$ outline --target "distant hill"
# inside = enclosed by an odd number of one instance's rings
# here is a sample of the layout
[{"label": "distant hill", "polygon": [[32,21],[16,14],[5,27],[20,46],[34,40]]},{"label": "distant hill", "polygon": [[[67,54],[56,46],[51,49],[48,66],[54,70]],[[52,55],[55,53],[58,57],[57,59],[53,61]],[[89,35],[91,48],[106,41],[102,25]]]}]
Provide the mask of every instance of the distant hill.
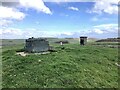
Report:
[{"label": "distant hill", "polygon": [[105,39],[98,40],[95,42],[120,42],[120,38],[109,38]]}]

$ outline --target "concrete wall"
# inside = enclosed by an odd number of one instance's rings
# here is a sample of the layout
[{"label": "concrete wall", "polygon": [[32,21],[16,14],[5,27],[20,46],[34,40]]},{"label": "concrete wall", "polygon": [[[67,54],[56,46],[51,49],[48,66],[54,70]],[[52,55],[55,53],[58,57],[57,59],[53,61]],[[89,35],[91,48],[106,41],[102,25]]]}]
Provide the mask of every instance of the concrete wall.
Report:
[{"label": "concrete wall", "polygon": [[48,51],[49,49],[49,45],[48,41],[41,41],[37,42],[34,42],[34,45],[32,49],[34,49],[31,51],[35,52],[39,52]]},{"label": "concrete wall", "polygon": [[48,51],[49,49],[49,42],[47,41],[35,40],[31,40],[33,41],[26,41],[25,50],[25,51],[30,52],[39,52]]},{"label": "concrete wall", "polygon": [[26,52],[32,52],[33,48],[32,43],[34,42],[26,42],[25,49]]}]

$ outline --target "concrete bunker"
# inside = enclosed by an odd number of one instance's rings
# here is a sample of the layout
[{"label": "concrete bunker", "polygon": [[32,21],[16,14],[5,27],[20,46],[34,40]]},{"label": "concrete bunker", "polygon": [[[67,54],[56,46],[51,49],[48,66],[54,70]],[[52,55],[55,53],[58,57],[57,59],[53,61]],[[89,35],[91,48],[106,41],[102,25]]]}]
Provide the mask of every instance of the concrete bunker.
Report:
[{"label": "concrete bunker", "polygon": [[59,41],[54,42],[61,45],[65,44],[69,44],[70,43],[66,40],[63,40]]},{"label": "concrete bunker", "polygon": [[80,38],[80,45],[86,45],[87,43],[87,37],[83,36],[81,37]]},{"label": "concrete bunker", "polygon": [[26,39],[25,50],[27,52],[35,52],[36,53],[48,51],[50,48],[49,43],[46,39],[42,38],[35,38],[31,37],[33,38]]}]

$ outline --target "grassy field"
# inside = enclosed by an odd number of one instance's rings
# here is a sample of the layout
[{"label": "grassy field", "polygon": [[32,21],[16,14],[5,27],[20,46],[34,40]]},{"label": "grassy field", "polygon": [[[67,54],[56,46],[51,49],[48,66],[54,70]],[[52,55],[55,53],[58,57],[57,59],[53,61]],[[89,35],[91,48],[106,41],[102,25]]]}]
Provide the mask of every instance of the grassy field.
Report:
[{"label": "grassy field", "polygon": [[12,46],[4,46],[2,49],[2,63],[3,67],[2,78],[3,82],[2,83],[3,88],[74,88],[103,88],[118,88],[118,67],[114,64],[118,62],[118,50],[117,48],[99,47],[89,44],[85,46],[80,46],[78,40],[70,40],[70,44],[67,44],[63,46],[61,46],[58,44],[53,44],[54,40],[50,38],[50,45],[52,45],[56,51],[55,52],[51,52],[48,54],[42,55],[38,54],[40,55],[31,54],[24,57],[19,55],[16,55],[16,51],[20,50],[24,47],[24,43],[16,44]]}]

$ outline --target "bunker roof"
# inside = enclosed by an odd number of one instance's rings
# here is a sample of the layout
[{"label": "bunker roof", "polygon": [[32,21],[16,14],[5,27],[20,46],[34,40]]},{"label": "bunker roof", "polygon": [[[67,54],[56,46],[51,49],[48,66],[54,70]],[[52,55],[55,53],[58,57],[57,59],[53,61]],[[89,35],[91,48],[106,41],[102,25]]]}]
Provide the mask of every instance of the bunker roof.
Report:
[{"label": "bunker roof", "polygon": [[46,38],[35,38],[31,37],[33,38],[26,39],[26,41],[46,41]]},{"label": "bunker roof", "polygon": [[82,36],[79,38],[88,38],[86,36]]}]

